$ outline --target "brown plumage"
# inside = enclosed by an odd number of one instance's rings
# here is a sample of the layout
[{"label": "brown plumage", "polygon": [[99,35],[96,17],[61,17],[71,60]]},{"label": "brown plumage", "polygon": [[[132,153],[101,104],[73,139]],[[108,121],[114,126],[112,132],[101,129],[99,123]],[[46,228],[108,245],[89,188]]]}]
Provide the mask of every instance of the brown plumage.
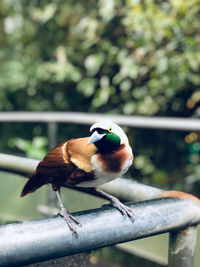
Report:
[{"label": "brown plumage", "polygon": [[[27,182],[22,190],[21,197],[33,192],[45,184],[51,183],[54,191],[55,191],[61,207],[60,215],[64,218],[72,231],[77,233],[76,227],[74,226],[73,222],[81,225],[76,218],[72,216],[64,206],[60,194],[60,186],[64,183],[74,186],[93,187],[110,181],[118,177],[122,174],[126,172],[132,163],[133,157],[132,151],[128,143],[127,137],[121,128],[115,124],[111,123],[104,123],[100,122],[92,126],[92,135],[88,137],[76,139],[72,139],[61,144],[50,150],[44,158],[38,165],[36,169]],[[133,221],[133,212],[116,198],[96,188],[94,189],[105,197],[111,200],[113,205],[119,209],[125,216],[129,216]]]},{"label": "brown plumage", "polygon": [[89,181],[95,179],[94,174],[90,160],[92,155],[94,155],[97,149],[93,144],[89,145],[88,143],[89,137],[84,138],[73,139],[61,144],[49,151],[45,157],[38,165],[35,171],[29,179],[22,191],[21,196],[22,197],[29,193],[33,192],[45,184],[50,183],[54,184],[54,188],[59,187],[61,184],[66,183],[70,185],[76,185],[84,181]]}]

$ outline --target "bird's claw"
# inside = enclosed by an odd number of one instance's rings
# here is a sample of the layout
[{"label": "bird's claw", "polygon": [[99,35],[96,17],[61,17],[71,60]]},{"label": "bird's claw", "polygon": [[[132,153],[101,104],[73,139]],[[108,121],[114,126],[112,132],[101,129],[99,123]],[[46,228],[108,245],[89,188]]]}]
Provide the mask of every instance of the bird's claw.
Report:
[{"label": "bird's claw", "polygon": [[131,221],[134,222],[134,213],[132,209],[128,207],[124,204],[119,201],[119,200],[114,198],[112,201],[112,205],[115,207],[123,214],[124,218],[128,217],[126,216],[130,217]]},{"label": "bird's claw", "polygon": [[82,226],[82,225],[75,217],[71,215],[65,207],[62,207],[59,213],[63,218],[68,225],[70,229],[71,229],[73,233],[78,234],[77,228],[75,227],[74,222],[80,226],[81,228]]}]

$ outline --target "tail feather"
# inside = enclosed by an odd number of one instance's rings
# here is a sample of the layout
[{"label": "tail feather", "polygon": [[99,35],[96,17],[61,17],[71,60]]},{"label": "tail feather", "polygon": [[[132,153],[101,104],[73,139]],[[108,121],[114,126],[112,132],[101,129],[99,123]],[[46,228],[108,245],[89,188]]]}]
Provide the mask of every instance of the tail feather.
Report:
[{"label": "tail feather", "polygon": [[25,185],[21,193],[21,197],[25,196],[26,194],[31,193],[35,191],[39,188],[45,184],[46,184],[50,181],[50,177],[46,175],[40,173],[36,171],[35,171],[29,179]]}]

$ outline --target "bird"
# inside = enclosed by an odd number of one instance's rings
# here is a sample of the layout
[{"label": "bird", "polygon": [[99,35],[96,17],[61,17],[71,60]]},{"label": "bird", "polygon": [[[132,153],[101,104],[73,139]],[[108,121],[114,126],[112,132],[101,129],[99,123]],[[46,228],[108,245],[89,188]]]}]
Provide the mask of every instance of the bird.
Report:
[{"label": "bird", "polygon": [[88,137],[84,137],[75,139],[71,139],[58,145],[47,153],[43,160],[39,162],[38,166],[31,176],[30,176],[21,193],[21,197],[26,195],[35,191],[44,185],[50,183],[56,194],[60,207],[59,213],[63,218],[73,233],[78,233],[76,225],[82,226],[81,222],[70,213],[63,203],[60,192],[60,188],[62,184],[77,187],[86,187],[91,188],[100,195],[111,201],[111,204],[121,212],[124,217],[129,217],[133,223],[134,219],[134,214],[133,210],[124,204],[117,198],[96,187],[98,186],[118,178],[127,172],[133,161],[133,155],[131,146],[129,144],[128,137],[120,126],[111,121],[103,120],[93,124],[90,129],[91,135]]}]

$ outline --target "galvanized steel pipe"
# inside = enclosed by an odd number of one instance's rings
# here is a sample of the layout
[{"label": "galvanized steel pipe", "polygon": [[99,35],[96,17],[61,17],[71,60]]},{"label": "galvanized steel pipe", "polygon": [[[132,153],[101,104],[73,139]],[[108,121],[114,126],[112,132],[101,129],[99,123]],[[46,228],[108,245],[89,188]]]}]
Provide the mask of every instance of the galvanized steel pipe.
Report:
[{"label": "galvanized steel pipe", "polygon": [[[130,179],[120,178],[98,187],[99,188],[115,196],[128,201],[135,201],[151,199],[156,198],[162,194],[163,190],[146,185],[136,182]],[[34,159],[31,159],[23,157],[16,156],[0,153],[0,169],[4,170],[8,170],[10,172],[15,172],[27,175],[33,172],[36,168],[39,161]],[[95,192],[90,192],[90,190],[86,188],[80,188],[76,187],[72,189],[74,189],[93,194]]]},{"label": "galvanized steel pipe", "polygon": [[200,120],[192,118],[180,118],[160,117],[138,116],[115,115],[103,114],[88,113],[78,112],[0,112],[0,122],[42,122],[46,123],[50,122],[61,123],[86,124],[87,125],[98,121],[103,119],[107,119],[111,120],[116,123],[127,126],[139,128],[164,129],[170,130],[193,131],[200,131]]},{"label": "galvanized steel pipe", "polygon": [[95,249],[128,241],[146,237],[161,233],[184,228],[189,226],[198,224],[200,221],[200,204],[191,200],[186,200],[166,198],[140,202],[129,205],[135,211],[135,220],[133,224],[129,218],[124,219],[120,212],[114,208],[109,206],[94,210],[74,214],[84,226],[78,229],[78,237],[71,232],[62,218],[58,216],[53,218],[42,220],[17,223],[6,225],[0,227],[0,266],[9,266],[21,265],[45,260]]},{"label": "galvanized steel pipe", "polygon": [[193,267],[194,265],[194,258],[196,242],[197,232],[196,226],[191,226],[183,230],[173,232],[173,230],[170,234],[169,239],[169,248],[168,267],[173,267],[177,266],[186,267]]}]

